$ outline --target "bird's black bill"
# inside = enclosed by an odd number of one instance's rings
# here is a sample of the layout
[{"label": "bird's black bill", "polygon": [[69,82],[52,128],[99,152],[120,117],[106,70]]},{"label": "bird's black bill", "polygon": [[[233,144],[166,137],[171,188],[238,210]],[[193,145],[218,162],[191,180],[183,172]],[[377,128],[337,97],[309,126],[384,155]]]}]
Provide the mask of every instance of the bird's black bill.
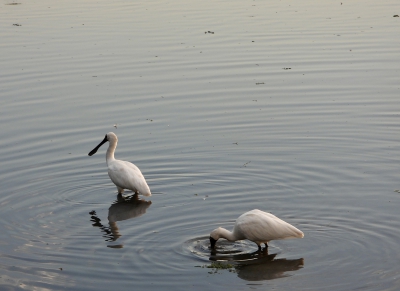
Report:
[{"label": "bird's black bill", "polygon": [[211,237],[210,238],[210,242],[212,250],[214,247],[215,249],[215,245],[217,240],[216,240]]},{"label": "bird's black bill", "polygon": [[107,135],[106,135],[102,142],[98,143],[100,144],[98,145],[91,151],[90,151],[88,155],[91,156],[96,153],[99,148],[105,143],[109,140],[107,140]]}]

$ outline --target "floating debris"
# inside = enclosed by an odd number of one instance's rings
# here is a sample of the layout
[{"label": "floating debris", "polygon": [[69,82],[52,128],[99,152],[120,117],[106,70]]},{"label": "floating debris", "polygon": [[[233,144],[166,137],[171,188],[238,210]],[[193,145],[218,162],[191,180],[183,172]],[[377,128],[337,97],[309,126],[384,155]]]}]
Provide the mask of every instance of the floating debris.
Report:
[{"label": "floating debris", "polygon": [[194,267],[208,268],[213,270],[207,273],[211,274],[217,274],[219,270],[227,270],[230,272],[236,272],[236,271],[233,264],[222,262],[213,262],[209,265],[197,266]]},{"label": "floating debris", "polygon": [[121,244],[117,244],[119,245],[107,245],[108,248],[112,248],[119,249],[123,248],[123,245]]},{"label": "floating debris", "polygon": [[205,31],[205,34],[208,34],[206,33],[210,34],[214,34],[214,32],[212,31]]},{"label": "floating debris", "polygon": [[266,83],[263,82],[254,83],[257,85],[261,85]]},{"label": "floating debris", "polygon": [[399,15],[395,15],[392,17],[399,17]]},{"label": "floating debris", "polygon": [[282,68],[285,70],[290,70],[292,68],[286,67]]},{"label": "floating debris", "polygon": [[15,2],[11,3],[7,3],[4,5],[19,5],[22,3],[18,3]]},{"label": "floating debris", "polygon": [[206,268],[223,269],[230,269],[235,267],[231,264],[223,262],[218,262],[218,261],[216,262],[212,262],[211,265],[207,265]]},{"label": "floating debris", "polygon": [[246,162],[245,165],[244,163],[242,167],[246,167],[250,162],[251,164],[251,161]]},{"label": "floating debris", "polygon": [[14,26],[23,26],[20,24],[16,23],[14,24],[12,25]]}]

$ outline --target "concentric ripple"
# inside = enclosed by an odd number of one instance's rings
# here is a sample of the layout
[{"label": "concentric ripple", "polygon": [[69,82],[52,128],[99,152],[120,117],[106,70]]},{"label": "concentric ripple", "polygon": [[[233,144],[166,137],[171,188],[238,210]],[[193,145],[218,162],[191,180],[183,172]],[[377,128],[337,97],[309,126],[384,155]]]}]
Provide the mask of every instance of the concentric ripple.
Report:
[{"label": "concentric ripple", "polygon": [[212,262],[218,262],[218,264],[211,263],[207,268],[225,268],[227,266],[235,269],[235,272],[239,278],[249,281],[258,281],[269,280],[289,276],[288,272],[298,270],[304,266],[304,258],[294,259],[290,259],[280,258],[276,248],[272,246],[261,251],[254,247],[255,244],[245,240],[232,243],[225,240],[219,240],[215,249],[210,249],[209,237],[200,237],[185,241],[184,248],[193,255],[205,261],[206,259]]}]

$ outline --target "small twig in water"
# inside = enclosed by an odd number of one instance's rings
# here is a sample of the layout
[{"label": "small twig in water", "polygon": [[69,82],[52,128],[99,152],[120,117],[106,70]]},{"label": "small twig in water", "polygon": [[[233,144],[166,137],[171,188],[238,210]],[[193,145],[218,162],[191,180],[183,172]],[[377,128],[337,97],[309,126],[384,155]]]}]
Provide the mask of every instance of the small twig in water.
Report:
[{"label": "small twig in water", "polygon": [[251,161],[246,162],[245,165],[244,163],[242,167],[246,167],[250,162],[251,164]]}]

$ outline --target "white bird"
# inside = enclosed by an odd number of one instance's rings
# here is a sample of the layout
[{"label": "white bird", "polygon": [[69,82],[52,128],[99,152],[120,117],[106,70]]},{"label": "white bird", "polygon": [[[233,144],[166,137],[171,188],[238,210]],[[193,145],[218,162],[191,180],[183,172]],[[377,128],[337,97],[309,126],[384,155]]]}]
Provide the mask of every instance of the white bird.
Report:
[{"label": "white bird", "polygon": [[230,241],[234,241],[246,239],[254,242],[258,245],[258,249],[261,250],[261,245],[263,242],[267,248],[268,246],[268,242],[272,240],[295,238],[303,238],[304,236],[303,232],[272,214],[261,211],[257,209],[255,209],[240,215],[236,221],[232,232],[220,227],[214,230],[210,234],[211,249],[215,247],[216,241],[220,238],[224,238]]},{"label": "white bird", "polygon": [[141,194],[145,196],[151,196],[150,190],[143,175],[138,167],[131,163],[126,161],[118,160],[114,158],[114,153],[117,145],[118,139],[116,135],[112,132],[108,132],[102,142],[93,149],[88,155],[91,156],[96,153],[101,146],[108,141],[109,145],[106,155],[106,160],[108,168],[108,174],[113,183],[117,186],[118,193],[123,193],[125,188]]}]

